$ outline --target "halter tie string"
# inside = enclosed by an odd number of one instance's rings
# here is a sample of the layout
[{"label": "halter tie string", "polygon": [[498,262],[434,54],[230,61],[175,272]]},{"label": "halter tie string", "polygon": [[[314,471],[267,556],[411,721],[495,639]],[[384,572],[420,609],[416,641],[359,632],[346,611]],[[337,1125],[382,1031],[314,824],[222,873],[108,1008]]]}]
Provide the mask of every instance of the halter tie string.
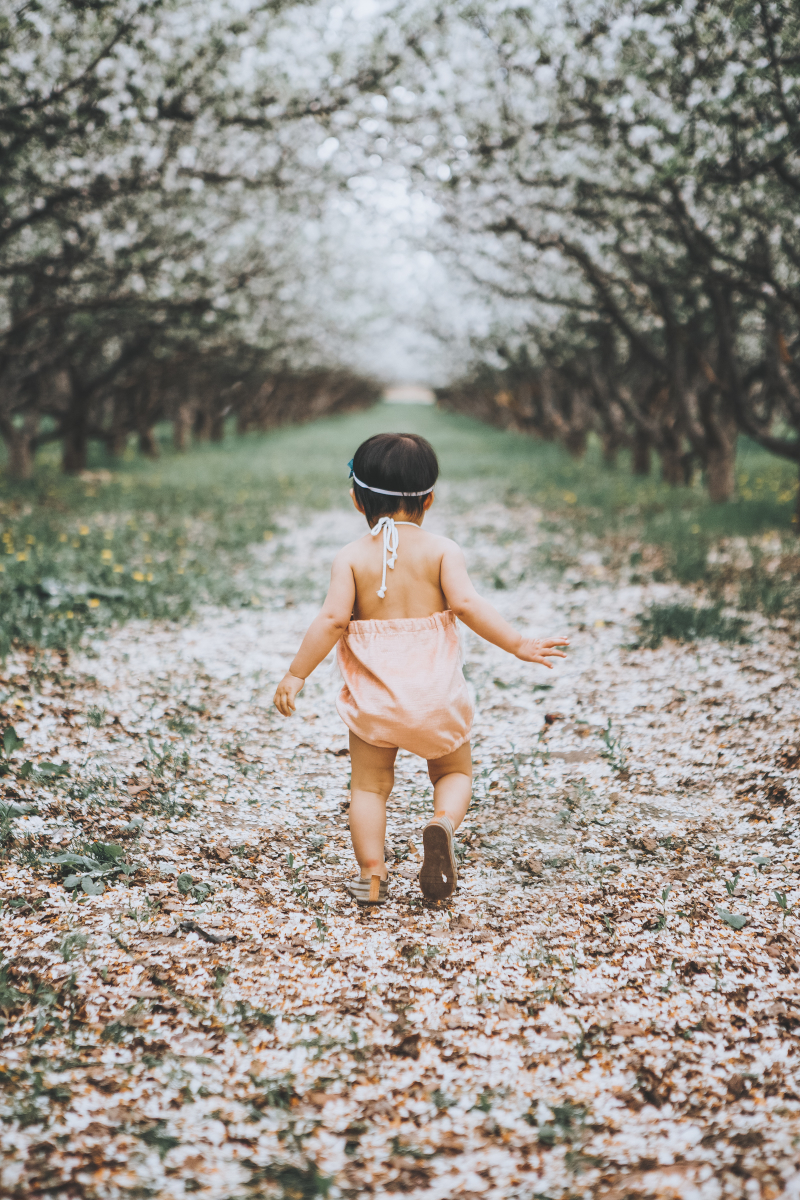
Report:
[{"label": "halter tie string", "polygon": [[381,586],[377,593],[378,597],[384,599],[386,592],[386,575],[387,567],[394,570],[399,542],[399,535],[396,525],[416,525],[416,522],[408,521],[395,521],[391,516],[382,516],[371,530],[371,534],[374,538],[379,532],[383,532],[383,561]]}]

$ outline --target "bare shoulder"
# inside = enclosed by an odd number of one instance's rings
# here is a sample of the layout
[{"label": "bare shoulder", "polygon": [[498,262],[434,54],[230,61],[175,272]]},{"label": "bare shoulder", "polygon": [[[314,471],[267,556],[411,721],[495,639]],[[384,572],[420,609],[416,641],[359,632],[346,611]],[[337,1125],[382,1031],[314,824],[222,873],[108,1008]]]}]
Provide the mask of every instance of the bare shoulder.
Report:
[{"label": "bare shoulder", "polygon": [[362,562],[370,547],[374,543],[370,535],[365,535],[347,544],[339,550],[333,561],[334,568],[343,566],[356,567]]},{"label": "bare shoulder", "polygon": [[364,547],[363,546],[364,539],[361,538],[342,547],[336,554],[333,560],[333,570],[342,569],[347,567],[351,568],[356,565],[363,554]]},{"label": "bare shoulder", "polygon": [[441,552],[442,556],[455,557],[462,561],[464,556],[461,547],[451,538],[441,535],[428,535],[438,544],[437,549]]}]

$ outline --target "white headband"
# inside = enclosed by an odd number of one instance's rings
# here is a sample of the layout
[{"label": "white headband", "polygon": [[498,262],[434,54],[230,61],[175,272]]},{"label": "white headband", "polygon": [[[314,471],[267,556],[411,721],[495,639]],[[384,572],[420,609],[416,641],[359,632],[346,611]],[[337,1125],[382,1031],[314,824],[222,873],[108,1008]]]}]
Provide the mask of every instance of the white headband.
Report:
[{"label": "white headband", "polygon": [[423,491],[413,492],[409,492],[391,491],[364,484],[353,474],[352,477],[356,485],[372,492],[390,496],[407,497],[417,497],[426,495],[434,490],[435,484]]}]

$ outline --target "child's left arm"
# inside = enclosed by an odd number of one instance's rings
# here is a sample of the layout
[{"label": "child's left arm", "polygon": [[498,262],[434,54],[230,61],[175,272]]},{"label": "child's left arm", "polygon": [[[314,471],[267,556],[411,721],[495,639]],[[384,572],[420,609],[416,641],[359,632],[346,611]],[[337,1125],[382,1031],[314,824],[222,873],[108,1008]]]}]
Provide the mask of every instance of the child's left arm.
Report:
[{"label": "child's left arm", "polygon": [[343,550],[337,556],[332,566],[330,587],[325,601],[319,613],[310,626],[288,671],[278,686],[273,701],[281,715],[288,716],[295,712],[295,698],[304,685],[305,679],[326,657],[339,640],[350,622],[355,600],[355,582],[348,554]]},{"label": "child's left arm", "polygon": [[440,582],[449,606],[456,616],[478,635],[524,661],[538,663],[552,670],[551,657],[567,657],[559,647],[569,645],[568,639],[564,637],[537,639],[525,638],[506,621],[489,602],[479,596],[468,574],[463,553],[457,545],[451,542],[442,559],[440,570]]}]

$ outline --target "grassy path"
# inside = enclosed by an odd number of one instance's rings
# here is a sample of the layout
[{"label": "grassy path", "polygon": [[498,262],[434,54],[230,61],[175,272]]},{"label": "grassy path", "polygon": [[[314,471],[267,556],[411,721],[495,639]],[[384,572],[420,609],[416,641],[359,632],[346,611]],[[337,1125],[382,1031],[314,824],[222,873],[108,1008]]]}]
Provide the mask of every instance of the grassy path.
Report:
[{"label": "grassy path", "polygon": [[[381,411],[341,425],[280,434],[289,508],[273,511],[237,586],[246,605],[205,604],[194,621],[131,620],[74,658],[12,656],[6,665],[4,712],[26,744],[10,756],[34,764],[3,776],[6,811],[2,902],[4,1057],[2,1188],[12,1197],[209,1197],[417,1196],[532,1200],[536,1197],[774,1197],[795,1195],[800,1124],[796,934],[800,736],[793,626],[752,618],[747,644],[706,641],[635,650],[637,615],[652,602],[692,601],[694,596],[600,550],[587,527],[544,512],[508,481],[533,465],[511,460],[498,478],[496,454],[504,439],[421,410],[407,415],[419,427],[453,431],[438,440],[447,470],[431,523],[461,540],[478,584],[514,623],[571,635],[570,659],[550,675],[466,637],[466,670],[477,701],[475,800],[460,837],[460,888],[450,904],[424,904],[416,883],[419,835],[431,803],[421,763],[402,754],[391,807],[392,903],[361,912],[340,887],[353,870],[347,834],[345,731],[333,709],[336,681],[324,666],[305,688],[298,717],[286,723],[269,706],[273,686],[319,601],[333,551],[362,528],[354,512],[322,503],[335,480],[327,455],[349,459],[355,435],[398,414]],[[161,486],[178,486],[190,465],[164,463]],[[69,874],[87,879],[89,890],[63,887]],[[70,775],[54,776],[46,763],[69,764]]]}]

